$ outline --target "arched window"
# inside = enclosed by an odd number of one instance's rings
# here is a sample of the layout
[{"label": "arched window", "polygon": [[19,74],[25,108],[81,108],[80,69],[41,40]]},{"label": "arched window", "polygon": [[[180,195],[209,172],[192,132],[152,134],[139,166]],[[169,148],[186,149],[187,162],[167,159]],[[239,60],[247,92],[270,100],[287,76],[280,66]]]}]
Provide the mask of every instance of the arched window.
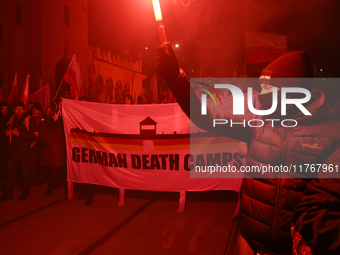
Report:
[{"label": "arched window", "polygon": [[114,97],[113,96],[114,91],[113,90],[113,82],[112,78],[109,77],[106,81],[105,91],[106,95],[106,101],[107,103],[111,103],[112,102]]},{"label": "arched window", "polygon": [[95,81],[95,85],[93,87],[92,93],[91,93],[93,97],[98,99],[102,94],[104,89],[104,81],[102,76],[101,75],[97,75],[99,76],[96,76]]},{"label": "arched window", "polygon": [[117,80],[115,88],[115,103],[119,103],[118,104],[122,103],[121,100],[122,102],[123,90],[123,86],[121,81],[119,80]]}]

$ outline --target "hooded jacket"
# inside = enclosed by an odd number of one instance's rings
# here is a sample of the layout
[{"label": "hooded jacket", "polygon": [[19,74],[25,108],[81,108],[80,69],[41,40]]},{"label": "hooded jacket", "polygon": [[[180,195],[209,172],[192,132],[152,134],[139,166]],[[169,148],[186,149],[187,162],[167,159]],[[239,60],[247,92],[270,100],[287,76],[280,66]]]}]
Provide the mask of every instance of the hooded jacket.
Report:
[{"label": "hooded jacket", "polygon": [[[183,110],[197,126],[213,133],[246,142],[249,146],[247,166],[256,166],[260,168],[264,166],[289,166],[292,171],[284,173],[279,172],[265,173],[245,173],[243,184],[240,196],[240,208],[238,218],[238,225],[244,237],[254,249],[269,253],[290,254],[292,250],[292,244],[290,232],[290,227],[293,221],[293,212],[308,184],[311,179],[305,179],[305,169],[300,171],[299,166],[305,164],[314,164],[323,163],[336,149],[340,144],[340,122],[334,121],[329,118],[330,109],[321,91],[313,91],[311,100],[307,108],[313,116],[304,116],[297,114],[293,116],[289,116],[285,119],[296,119],[299,124],[295,127],[285,127],[267,122],[261,127],[253,127],[238,125],[231,127],[227,125],[219,125],[213,127],[213,119],[224,119],[238,122],[247,121],[251,119],[265,119],[269,116],[256,116],[245,107],[245,115],[232,115],[232,97],[228,96],[222,99],[222,106],[208,105],[207,115],[201,115],[201,104],[200,99],[196,94],[195,90],[182,70],[175,82],[168,84]],[[256,109],[262,109],[258,99],[259,94],[254,94],[253,101]],[[187,101],[190,96],[190,105]],[[314,177],[309,174],[309,178]]]},{"label": "hooded jacket", "polygon": [[319,172],[318,179],[314,179],[308,184],[307,188],[295,210],[294,218],[295,230],[294,237],[301,235],[299,242],[295,242],[297,251],[301,251],[301,246],[300,244],[305,242],[312,250],[313,254],[324,254],[331,255],[340,254],[340,237],[339,233],[340,229],[340,180],[339,176],[340,156],[340,148],[330,156],[325,163],[325,164],[331,167],[326,171],[324,170]]},{"label": "hooded jacket", "polygon": [[12,130],[17,129],[19,132],[19,136],[12,135],[10,138],[7,135],[7,139],[11,139],[8,147],[8,158],[12,161],[19,161],[30,160],[33,156],[33,152],[32,148],[35,144],[37,139],[34,133],[38,133],[38,130],[35,121],[26,114],[25,113],[22,117],[18,118],[13,115],[9,120],[7,124],[7,129]]}]

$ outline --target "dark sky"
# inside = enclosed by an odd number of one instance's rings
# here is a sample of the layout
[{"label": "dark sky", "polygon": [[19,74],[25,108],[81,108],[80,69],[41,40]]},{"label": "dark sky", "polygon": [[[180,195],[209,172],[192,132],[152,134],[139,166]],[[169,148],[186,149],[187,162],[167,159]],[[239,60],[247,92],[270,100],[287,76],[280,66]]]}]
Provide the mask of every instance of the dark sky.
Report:
[{"label": "dark sky", "polygon": [[[179,44],[177,52],[181,64],[188,71],[192,69],[196,75],[202,65],[210,76],[219,76],[230,75],[234,67],[237,67],[238,73],[242,72],[244,53],[244,30],[251,30],[288,35],[288,50],[307,50],[316,64],[323,69],[340,69],[340,51],[338,47],[340,43],[340,21],[339,17],[340,9],[339,0],[290,0],[280,1],[264,0],[260,1],[252,0],[160,0],[164,23],[168,39]],[[91,46],[99,46],[103,49],[118,53],[124,48],[129,48],[132,54],[142,53],[147,61],[154,62],[155,48],[159,41],[152,5],[152,0],[89,0],[89,42]]]},{"label": "dark sky", "polygon": [[157,27],[153,12],[151,0],[127,0],[123,1],[113,0],[89,0],[89,43],[93,45],[99,45],[102,49],[114,51],[118,52],[127,47],[134,53],[143,52],[146,46],[156,46],[158,42]]}]

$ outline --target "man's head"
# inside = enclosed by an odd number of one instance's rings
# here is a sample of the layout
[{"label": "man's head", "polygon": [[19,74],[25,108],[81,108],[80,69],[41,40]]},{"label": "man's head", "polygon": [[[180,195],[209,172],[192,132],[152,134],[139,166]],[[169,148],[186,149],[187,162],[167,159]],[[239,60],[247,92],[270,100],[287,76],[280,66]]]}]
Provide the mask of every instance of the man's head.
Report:
[{"label": "man's head", "polygon": [[9,107],[7,106],[2,106],[1,109],[1,113],[5,116],[7,116],[9,112]]},{"label": "man's head", "polygon": [[46,111],[46,115],[47,117],[51,117],[52,107],[51,106],[47,106]]},{"label": "man's head", "polygon": [[42,111],[41,104],[36,102],[36,103],[33,104],[32,109],[32,115],[33,117],[37,117]]},{"label": "man's head", "polygon": [[30,110],[31,110],[34,104],[34,102],[30,101],[29,101],[27,105],[27,109]]},{"label": "man's head", "polygon": [[9,113],[10,107],[7,102],[3,101],[0,102],[1,113],[3,116],[7,116]]},{"label": "man's head", "polygon": [[68,99],[69,97],[68,91],[65,91],[63,95],[60,97]]},{"label": "man's head", "polygon": [[129,94],[125,96],[124,100],[124,104],[133,104],[133,99],[131,95]]},{"label": "man's head", "polygon": [[[303,78],[309,78],[314,76],[313,71],[313,67],[308,55],[306,51],[292,51],[284,54],[277,59],[271,63],[263,70],[259,79],[260,85],[262,89],[261,94],[269,93],[272,92],[273,87],[277,87],[279,91],[283,87],[301,87],[308,88],[309,84],[300,79]],[[296,78],[294,79],[283,79],[281,78]]]},{"label": "man's head", "polygon": [[23,116],[25,112],[25,108],[26,108],[24,103],[21,101],[16,101],[13,105],[13,110],[15,117],[19,118]]}]

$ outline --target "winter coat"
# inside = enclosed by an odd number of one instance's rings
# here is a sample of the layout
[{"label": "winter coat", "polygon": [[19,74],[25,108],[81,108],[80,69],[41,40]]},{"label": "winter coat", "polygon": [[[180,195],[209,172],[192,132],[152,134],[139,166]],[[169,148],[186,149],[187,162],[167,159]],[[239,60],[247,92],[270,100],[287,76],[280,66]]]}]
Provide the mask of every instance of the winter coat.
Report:
[{"label": "winter coat", "polygon": [[319,178],[311,181],[308,185],[307,188],[295,210],[294,219],[295,229],[302,237],[306,244],[310,246],[314,254],[326,254],[331,255],[340,254],[340,180],[339,176],[340,156],[340,148],[324,163],[327,165],[333,167],[325,168],[319,172]]},{"label": "winter coat", "polygon": [[37,139],[36,135],[38,135],[38,130],[35,122],[29,115],[25,114],[20,118],[18,118],[13,115],[9,120],[7,124],[7,128],[12,130],[17,129],[19,132],[19,136],[12,135],[7,137],[10,141],[8,148],[8,158],[13,161],[23,161],[32,159],[34,152],[33,147],[35,144]]},{"label": "winter coat", "polygon": [[[323,163],[336,149],[340,144],[340,122],[332,121],[329,115],[330,109],[321,91],[313,91],[309,110],[313,116],[289,116],[285,119],[296,119],[299,124],[295,127],[285,127],[264,121],[269,116],[256,116],[248,110],[247,104],[244,115],[232,115],[233,104],[232,97],[228,96],[222,99],[222,105],[218,107],[208,102],[208,108],[207,115],[201,115],[201,103],[193,86],[189,86],[189,81],[182,70],[176,81],[168,85],[183,110],[197,126],[218,135],[230,137],[250,144],[248,153],[247,166],[287,166],[298,167],[302,164]],[[293,221],[293,212],[308,184],[311,179],[304,179],[305,175],[297,170],[297,172],[283,173],[245,173],[244,179],[240,196],[240,208],[238,218],[238,225],[244,237],[255,250],[285,254],[290,254],[292,250],[292,244],[290,232],[290,228]],[[251,119],[262,119],[265,124],[261,127],[252,127],[240,125],[219,125],[213,126],[213,119],[223,119],[246,123]],[[258,98],[258,93],[252,96],[256,110],[262,108]]]},{"label": "winter coat", "polygon": [[0,111],[0,134],[1,132],[0,141],[0,154],[3,155],[4,155],[7,149],[8,145],[8,141],[7,137],[4,136],[5,131],[7,127],[7,123],[9,120],[10,116],[4,116]]},{"label": "winter coat", "polygon": [[44,117],[43,113],[39,112],[41,113],[37,114],[39,115],[35,117],[33,116],[30,117],[33,118],[36,123],[37,127],[39,128],[42,121],[43,121]]},{"label": "winter coat", "polygon": [[41,153],[41,166],[46,167],[56,167],[65,165],[65,147],[63,134],[61,125],[59,121],[55,122],[54,123],[53,119],[48,117],[44,119],[41,123],[39,130],[39,142]]}]

